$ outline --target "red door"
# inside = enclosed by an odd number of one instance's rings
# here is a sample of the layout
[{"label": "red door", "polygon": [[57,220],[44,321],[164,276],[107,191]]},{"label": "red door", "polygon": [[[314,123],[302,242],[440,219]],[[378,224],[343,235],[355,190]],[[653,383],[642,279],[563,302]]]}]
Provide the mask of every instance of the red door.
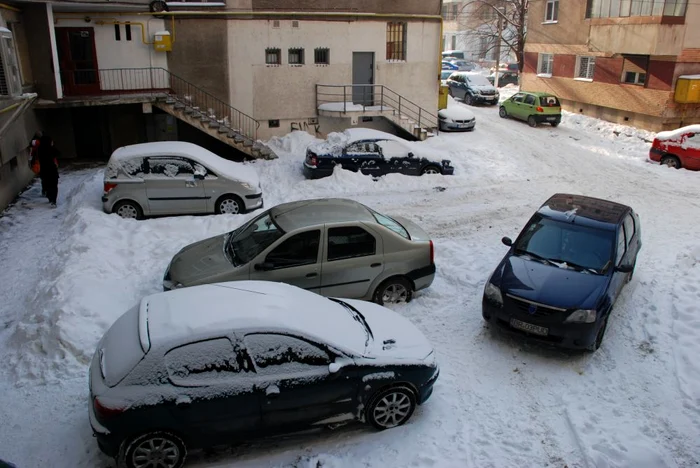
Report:
[{"label": "red door", "polygon": [[55,28],[61,78],[64,95],[71,96],[89,95],[100,94],[100,83],[94,36],[94,29],[89,27],[81,28],[66,27],[66,28]]}]

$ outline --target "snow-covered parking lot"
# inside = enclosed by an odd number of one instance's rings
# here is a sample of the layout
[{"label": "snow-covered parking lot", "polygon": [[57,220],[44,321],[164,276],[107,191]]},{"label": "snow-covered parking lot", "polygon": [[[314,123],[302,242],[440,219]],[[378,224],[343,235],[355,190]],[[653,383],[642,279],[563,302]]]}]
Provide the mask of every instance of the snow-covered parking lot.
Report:
[{"label": "snow-covered parking lot", "polygon": [[[497,108],[477,107],[475,132],[443,134],[420,144],[450,154],[456,175],[413,177],[392,174],[378,180],[341,170],[326,179],[307,181],[300,172],[305,148],[314,138],[302,132],[270,142],[281,159],[251,163],[262,179],[266,206],[304,198],[338,196],[355,199],[385,213],[408,217],[423,226],[435,240],[438,271],[434,284],[397,311],[411,319],[435,345],[442,371],[433,395],[405,426],[379,433],[362,426],[263,440],[192,457],[190,467],[229,467],[291,466],[300,467],[587,467],[697,467],[700,460],[700,174],[647,163],[650,134],[567,113],[560,127],[529,128],[524,122],[499,119]],[[87,413],[87,365],[98,339],[114,320],[146,294],[161,291],[161,277],[172,256],[185,244],[233,229],[254,215],[175,217],[134,221],[101,212],[102,168],[65,172],[60,181],[59,208],[51,210],[35,184],[0,219],[0,350],[3,354],[0,383],[0,458],[24,467],[111,467],[114,462],[101,454],[91,434]],[[500,237],[515,237],[536,208],[555,192],[581,193],[629,204],[641,215],[643,244],[633,281],[624,289],[611,318],[602,348],[594,354],[562,352],[535,346],[491,332],[481,319],[481,296],[486,279],[506,251]]]}]

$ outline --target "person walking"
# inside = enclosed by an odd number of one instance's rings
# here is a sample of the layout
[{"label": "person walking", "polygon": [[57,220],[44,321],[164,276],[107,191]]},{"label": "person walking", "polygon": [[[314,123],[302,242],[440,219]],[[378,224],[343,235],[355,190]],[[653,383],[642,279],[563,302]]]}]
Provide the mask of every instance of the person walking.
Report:
[{"label": "person walking", "polygon": [[[28,147],[30,159],[29,164],[31,170],[38,176],[40,172],[40,166],[38,158],[38,149],[39,141],[43,132],[37,131],[31,141]],[[46,193],[44,189],[42,183],[41,192],[42,196],[46,196]]]},{"label": "person walking", "polygon": [[37,153],[40,165],[40,177],[42,182],[42,186],[52,207],[56,206],[58,191],[58,180],[59,176],[57,162],[58,152],[54,146],[53,141],[49,136],[43,135],[39,141],[39,145],[37,149]]}]

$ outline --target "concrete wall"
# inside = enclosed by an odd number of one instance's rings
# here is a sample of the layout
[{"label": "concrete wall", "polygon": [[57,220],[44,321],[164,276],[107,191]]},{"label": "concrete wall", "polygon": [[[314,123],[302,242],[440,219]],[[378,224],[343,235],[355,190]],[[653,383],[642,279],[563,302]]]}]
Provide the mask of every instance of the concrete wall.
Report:
[{"label": "concrete wall", "polygon": [[[229,68],[236,65],[233,61],[234,56],[229,54],[228,44],[230,40],[227,34],[228,21],[221,18],[210,18],[206,19],[175,19],[175,41],[172,52],[168,53],[170,71],[176,75],[204,90],[226,103],[230,103],[231,99],[229,92]],[[251,47],[251,42],[244,42],[244,46],[239,42],[237,46],[243,48]]]},{"label": "concrete wall", "polygon": [[560,1],[557,23],[545,23],[546,0],[531,0],[528,9],[527,37],[526,48],[531,44],[583,45],[587,44],[589,32],[589,21],[585,20],[586,0],[574,0]]},{"label": "concrete wall", "polygon": [[[375,52],[375,84],[383,84],[431,112],[436,112],[438,89],[438,50],[440,39],[438,22],[409,21],[407,32],[407,62],[387,62],[386,57],[386,21],[299,21],[299,28],[292,28],[290,20],[280,20],[280,28],[274,28],[271,20],[233,20],[229,22],[229,71],[232,106],[260,120],[304,121],[316,116],[316,103],[315,84],[351,84],[353,52]],[[305,48],[305,64],[301,66],[288,65],[288,48]],[[282,52],[282,66],[265,65],[265,48],[280,48]],[[330,48],[330,65],[314,65],[314,48]],[[259,138],[286,134],[290,128],[281,122],[280,129],[267,129],[261,126]]]},{"label": "concrete wall", "polygon": [[622,27],[618,24],[592,25],[590,29],[590,36],[589,47],[593,50],[632,54],[659,55],[677,55],[681,53],[684,35],[686,30],[686,25],[652,24],[627,24]]},{"label": "concrete wall", "polygon": [[441,4],[440,0],[315,0],[285,0],[282,5],[279,0],[252,0],[252,9],[258,10],[272,11],[276,10],[289,11],[349,11],[381,13],[423,14],[440,15]]},{"label": "concrete wall", "polygon": [[35,89],[41,98],[54,100],[58,97],[57,92],[53,61],[51,29],[52,25],[49,20],[46,4],[27,4],[22,6],[22,18],[25,30],[32,32],[26,36],[28,48],[30,52],[29,57]]}]

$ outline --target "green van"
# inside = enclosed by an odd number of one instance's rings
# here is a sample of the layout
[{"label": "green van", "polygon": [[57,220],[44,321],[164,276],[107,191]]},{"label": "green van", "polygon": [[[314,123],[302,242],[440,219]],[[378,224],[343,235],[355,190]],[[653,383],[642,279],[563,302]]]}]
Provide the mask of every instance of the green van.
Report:
[{"label": "green van", "polygon": [[501,103],[499,114],[501,118],[512,117],[526,121],[531,127],[535,127],[540,123],[549,123],[555,128],[561,121],[561,106],[557,97],[549,93],[537,92],[519,92]]}]

